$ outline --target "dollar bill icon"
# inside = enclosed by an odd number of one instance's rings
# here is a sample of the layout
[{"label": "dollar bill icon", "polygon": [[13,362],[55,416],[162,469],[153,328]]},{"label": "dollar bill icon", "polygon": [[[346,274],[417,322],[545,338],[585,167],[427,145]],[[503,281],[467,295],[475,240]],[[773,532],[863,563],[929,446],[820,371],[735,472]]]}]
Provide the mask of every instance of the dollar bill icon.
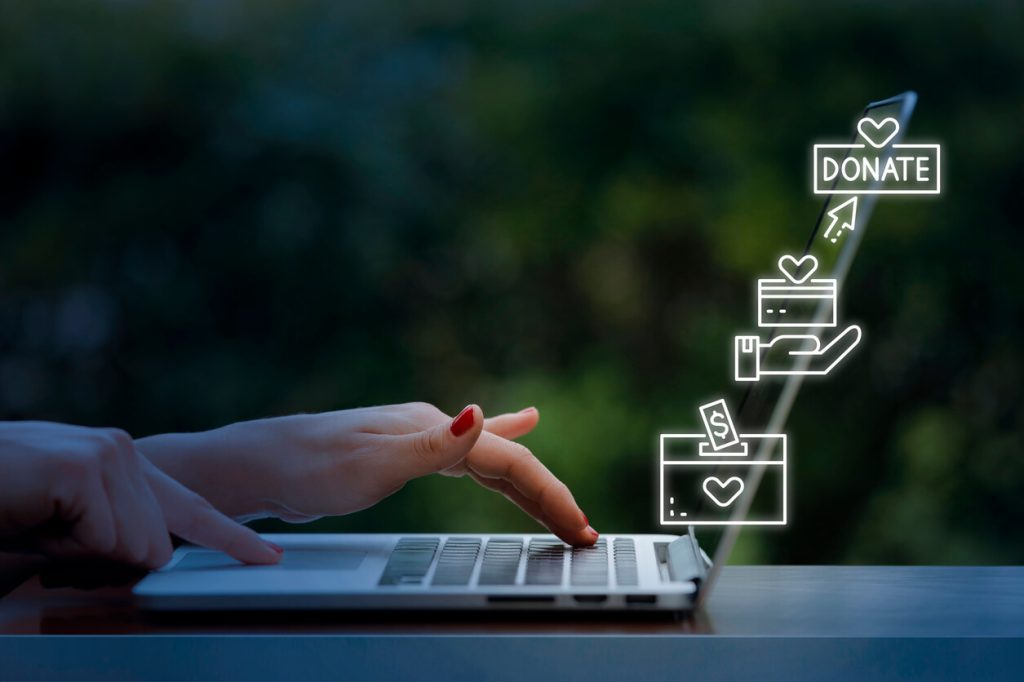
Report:
[{"label": "dollar bill icon", "polygon": [[700,413],[710,445],[716,451],[722,450],[738,444],[740,440],[727,405],[724,399],[720,399],[699,407]]}]

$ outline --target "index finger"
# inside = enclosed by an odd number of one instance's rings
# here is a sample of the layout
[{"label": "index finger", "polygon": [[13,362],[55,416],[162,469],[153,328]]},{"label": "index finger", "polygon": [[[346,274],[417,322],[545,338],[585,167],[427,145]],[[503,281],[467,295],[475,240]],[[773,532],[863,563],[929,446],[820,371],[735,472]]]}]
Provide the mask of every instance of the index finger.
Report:
[{"label": "index finger", "polygon": [[535,428],[539,420],[539,411],[534,407],[528,407],[518,412],[502,414],[485,419],[484,424],[485,430],[508,440],[513,440],[527,434]]},{"label": "index finger", "polygon": [[143,457],[147,482],[154,496],[162,508],[168,531],[192,543],[223,552],[246,564],[273,564],[280,560],[283,551],[263,540],[252,530],[234,521],[215,509],[209,502],[168,476]]},{"label": "index finger", "polygon": [[528,501],[536,505],[538,510],[575,540],[574,544],[593,544],[598,534],[590,527],[586,516],[576,503],[567,486],[562,482],[524,446],[484,431],[465,460],[465,465],[473,472],[482,477],[507,481]]}]

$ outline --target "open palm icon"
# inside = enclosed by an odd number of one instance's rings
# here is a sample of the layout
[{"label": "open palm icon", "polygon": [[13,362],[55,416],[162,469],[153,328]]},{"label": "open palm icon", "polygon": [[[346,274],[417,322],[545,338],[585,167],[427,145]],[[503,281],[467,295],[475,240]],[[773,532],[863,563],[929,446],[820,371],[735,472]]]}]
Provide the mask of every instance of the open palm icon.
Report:
[{"label": "open palm icon", "polygon": [[736,381],[757,381],[763,376],[786,376],[790,375],[823,376],[828,375],[859,343],[862,337],[861,328],[856,325],[851,325],[826,343],[814,334],[785,334],[766,341],[757,336],[735,336],[735,355]]}]

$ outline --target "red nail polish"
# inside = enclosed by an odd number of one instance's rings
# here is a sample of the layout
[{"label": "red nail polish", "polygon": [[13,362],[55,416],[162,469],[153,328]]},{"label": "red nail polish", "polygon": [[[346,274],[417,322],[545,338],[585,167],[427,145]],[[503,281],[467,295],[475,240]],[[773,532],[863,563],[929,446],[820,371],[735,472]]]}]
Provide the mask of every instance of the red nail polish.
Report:
[{"label": "red nail polish", "polygon": [[587,526],[589,526],[589,520],[585,513],[583,515],[584,521]]},{"label": "red nail polish", "polygon": [[466,406],[452,422],[450,428],[451,433],[458,438],[472,428],[475,420],[473,406]]},{"label": "red nail polish", "polygon": [[268,546],[278,554],[284,554],[284,549],[278,545],[272,542],[266,541],[265,542]]}]

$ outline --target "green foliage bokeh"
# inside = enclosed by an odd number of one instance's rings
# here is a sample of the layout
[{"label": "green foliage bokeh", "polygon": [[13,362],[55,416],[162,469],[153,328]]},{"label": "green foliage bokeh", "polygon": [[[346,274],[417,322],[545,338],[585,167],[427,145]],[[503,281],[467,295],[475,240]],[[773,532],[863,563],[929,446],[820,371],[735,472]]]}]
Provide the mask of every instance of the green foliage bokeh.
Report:
[{"label": "green foliage bokeh", "polygon": [[[867,329],[865,342],[833,381],[806,386],[791,420],[791,525],[783,532],[747,531],[738,557],[754,562],[1024,562],[1024,456],[1019,262],[1024,244],[1017,206],[1024,178],[1024,10],[1010,3],[875,2],[849,4],[798,2],[577,2],[295,3],[290,2],[6,3],[0,13],[0,416],[122,426],[135,434],[207,428],[243,418],[414,400],[427,400],[450,412],[476,401],[490,414],[536,404],[542,425],[524,440],[572,489],[596,528],[606,532],[655,532],[656,432],[696,425],[695,405],[729,386],[731,334],[751,326],[751,283],[782,250],[801,248],[821,204],[809,192],[808,146],[817,138],[846,136],[864,103],[912,88],[921,96],[909,136],[944,143],[945,194],[939,199],[880,201],[845,290],[845,312]],[[512,506],[464,480],[420,479],[371,511],[313,524],[317,530],[441,531],[533,531],[534,525]]]}]

